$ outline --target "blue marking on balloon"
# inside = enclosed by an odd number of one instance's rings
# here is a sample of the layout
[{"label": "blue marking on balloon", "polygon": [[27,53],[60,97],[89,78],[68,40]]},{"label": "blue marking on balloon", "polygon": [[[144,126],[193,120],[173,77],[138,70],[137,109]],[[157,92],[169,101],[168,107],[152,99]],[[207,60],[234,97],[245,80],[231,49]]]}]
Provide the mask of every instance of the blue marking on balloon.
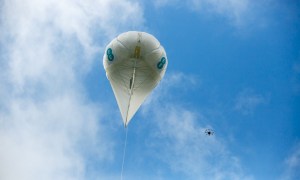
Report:
[{"label": "blue marking on balloon", "polygon": [[163,58],[162,56],[161,61],[164,65],[166,62],[166,58],[164,57]]},{"label": "blue marking on balloon", "polygon": [[114,56],[112,52],[112,49],[110,48],[108,48],[106,52],[107,56],[109,61],[113,61],[114,60]]},{"label": "blue marking on balloon", "polygon": [[108,54],[106,55],[112,54],[112,49],[110,48],[108,48],[106,53]]},{"label": "blue marking on balloon", "polygon": [[166,58],[164,57],[162,57],[160,61],[157,63],[157,67],[158,69],[162,69],[164,66],[166,62]]}]

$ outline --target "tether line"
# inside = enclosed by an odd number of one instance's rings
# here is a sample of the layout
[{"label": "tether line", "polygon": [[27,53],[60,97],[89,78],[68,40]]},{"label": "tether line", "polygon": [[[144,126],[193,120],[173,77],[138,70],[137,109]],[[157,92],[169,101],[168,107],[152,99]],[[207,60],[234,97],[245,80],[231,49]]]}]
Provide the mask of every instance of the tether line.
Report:
[{"label": "tether line", "polygon": [[128,127],[124,128],[126,129],[126,134],[124,147],[123,154],[122,168],[121,171],[121,180],[123,180],[123,175],[124,165],[126,150],[127,141]]}]

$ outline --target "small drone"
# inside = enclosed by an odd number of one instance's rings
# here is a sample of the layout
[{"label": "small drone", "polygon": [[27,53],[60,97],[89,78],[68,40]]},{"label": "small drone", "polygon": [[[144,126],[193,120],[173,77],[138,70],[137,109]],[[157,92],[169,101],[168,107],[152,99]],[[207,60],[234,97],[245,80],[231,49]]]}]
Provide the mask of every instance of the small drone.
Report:
[{"label": "small drone", "polygon": [[206,135],[210,136],[214,134],[214,131],[211,129],[206,129],[205,132]]}]

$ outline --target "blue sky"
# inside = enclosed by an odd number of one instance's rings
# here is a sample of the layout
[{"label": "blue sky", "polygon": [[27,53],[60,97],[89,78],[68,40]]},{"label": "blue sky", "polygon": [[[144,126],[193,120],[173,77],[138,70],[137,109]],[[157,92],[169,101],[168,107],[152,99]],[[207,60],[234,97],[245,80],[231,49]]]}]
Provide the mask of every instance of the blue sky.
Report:
[{"label": "blue sky", "polygon": [[[132,30],[144,31],[154,35],[165,48],[169,62],[167,72],[159,85],[148,98],[129,124],[128,137],[124,170],[124,179],[266,179],[292,180],[300,178],[300,43],[300,3],[292,0],[285,1],[267,0],[260,1],[240,0],[161,0],[147,1],[125,0],[80,0],[74,1],[14,0],[0,2],[0,98],[0,179],[10,180],[29,179],[59,180],[112,179],[120,179],[125,132],[119,110],[102,64],[102,59],[105,46],[120,33]],[[206,136],[204,130],[211,127],[215,132],[214,136]]]}]

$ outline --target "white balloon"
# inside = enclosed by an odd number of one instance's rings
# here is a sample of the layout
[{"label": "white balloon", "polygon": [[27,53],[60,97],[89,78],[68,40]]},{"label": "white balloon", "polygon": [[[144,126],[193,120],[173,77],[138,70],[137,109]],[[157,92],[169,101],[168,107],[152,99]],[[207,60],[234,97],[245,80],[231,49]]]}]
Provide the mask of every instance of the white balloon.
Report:
[{"label": "white balloon", "polygon": [[103,64],[108,80],[109,80],[116,98],[122,117],[125,128],[146,98],[157,85],[164,76],[168,63],[166,52],[155,37],[145,32],[130,31],[121,34],[110,42],[107,46],[103,58]]}]

